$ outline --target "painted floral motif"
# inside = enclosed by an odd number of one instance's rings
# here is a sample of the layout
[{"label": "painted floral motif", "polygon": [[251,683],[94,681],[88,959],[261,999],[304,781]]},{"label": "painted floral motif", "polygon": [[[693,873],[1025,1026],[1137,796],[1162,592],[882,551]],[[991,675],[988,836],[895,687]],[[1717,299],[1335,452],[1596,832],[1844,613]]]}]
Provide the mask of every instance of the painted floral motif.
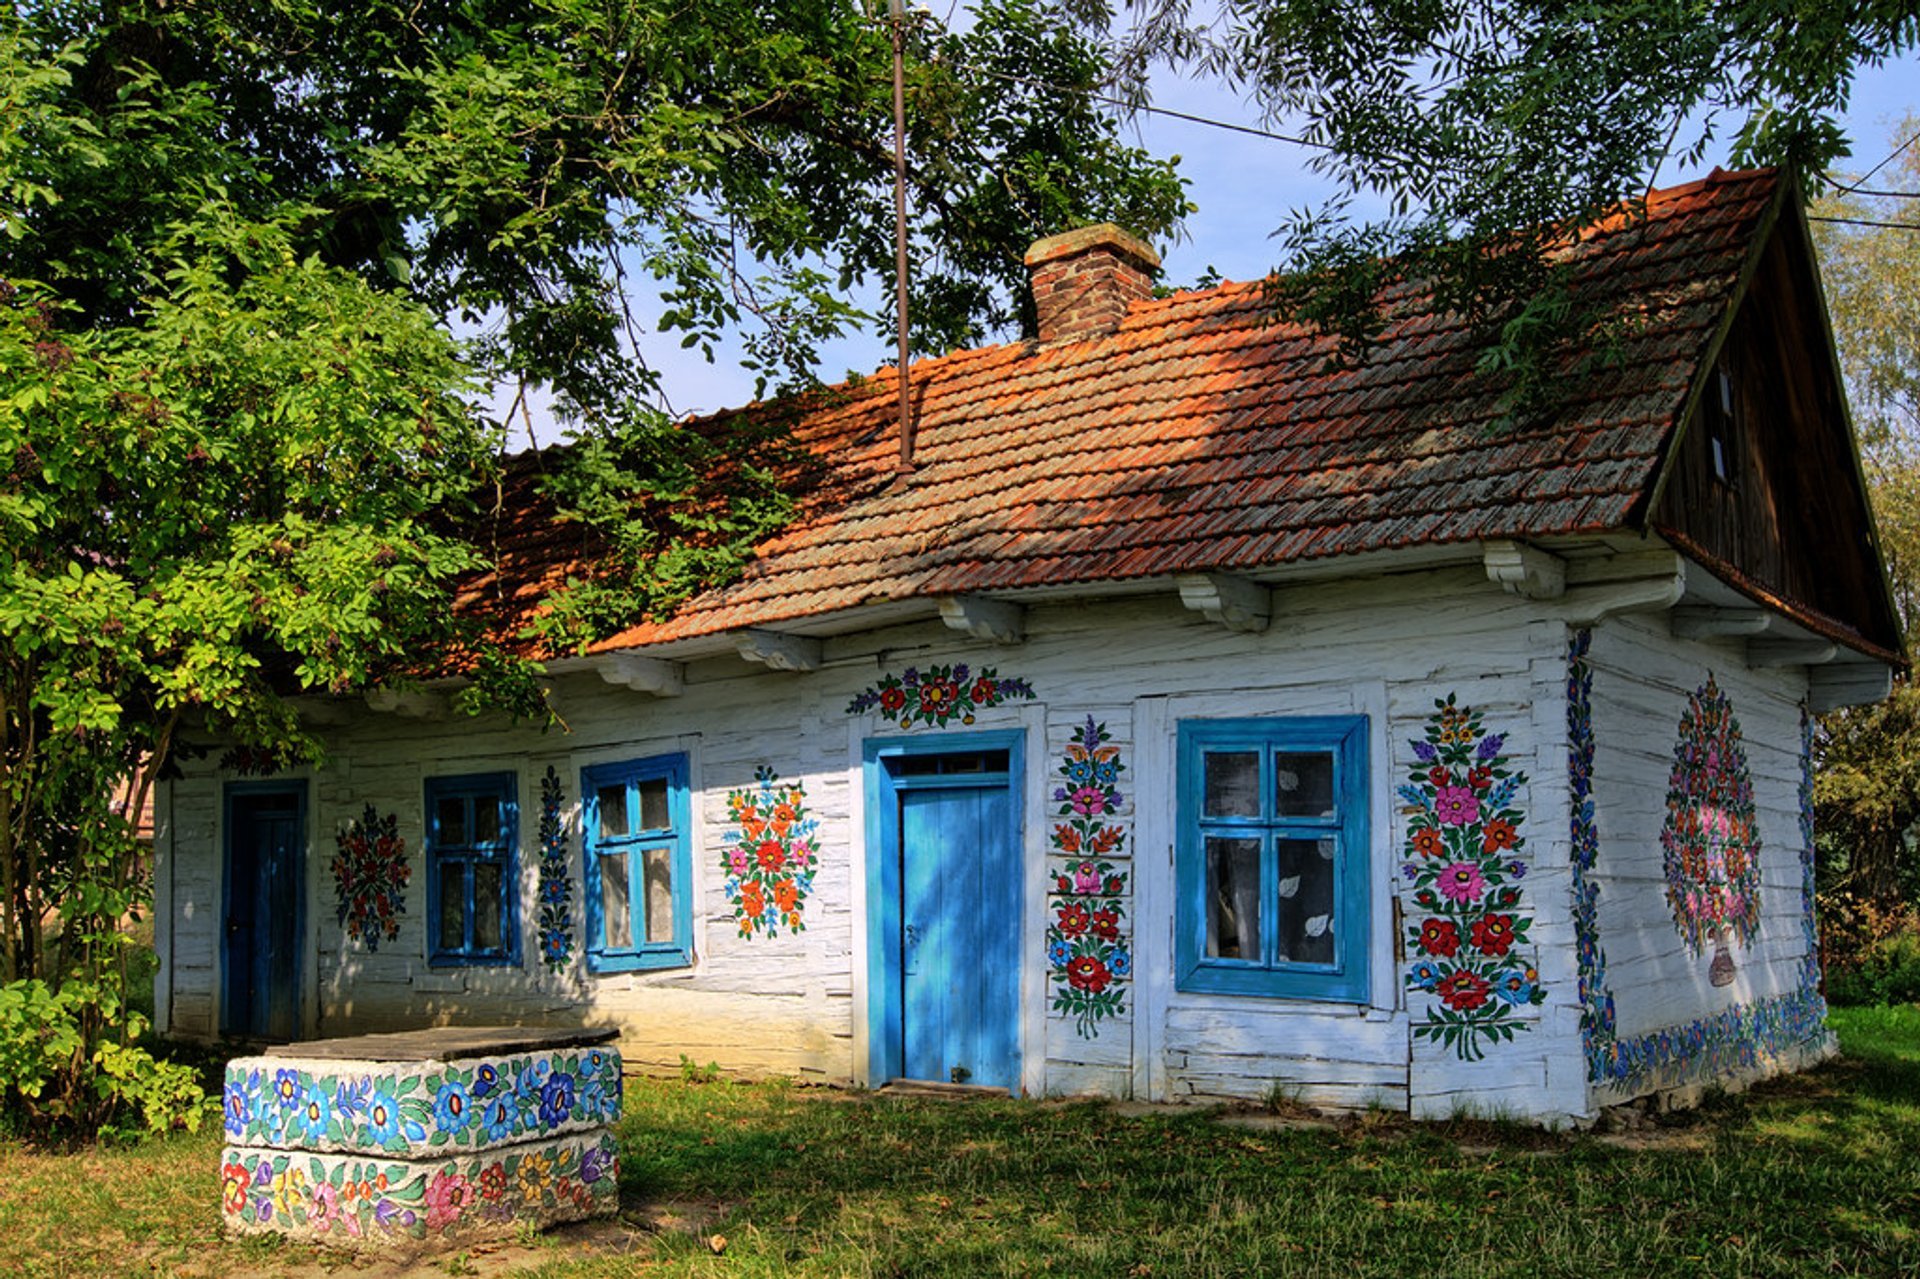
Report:
[{"label": "painted floral motif", "polygon": [[1084,727],[1066,747],[1053,796],[1058,820],[1049,836],[1059,862],[1054,865],[1046,944],[1048,966],[1054,985],[1053,1010],[1073,1018],[1077,1035],[1095,1038],[1101,1019],[1124,1015],[1132,961],[1128,938],[1122,933],[1129,874],[1108,858],[1124,856],[1125,826],[1112,820],[1123,800],[1117,782],[1125,767],[1105,725],[1089,716]]},{"label": "painted floral motif", "polygon": [[541,782],[541,807],[539,825],[539,942],[541,958],[550,969],[559,970],[572,960],[574,941],[572,909],[573,887],[569,871],[569,853],[562,813],[564,798],[562,784],[553,766],[549,765]]},{"label": "painted floral motif", "polygon": [[1605,953],[1600,944],[1597,923],[1598,886],[1589,877],[1597,861],[1598,843],[1592,783],[1594,740],[1591,718],[1590,630],[1580,630],[1569,640],[1567,681],[1574,921],[1581,994],[1583,1043],[1590,1081],[1631,1090],[1655,1079],[1669,1085],[1755,1069],[1765,1058],[1780,1058],[1827,1041],[1826,1004],[1820,993],[1815,931],[1811,723],[1802,711],[1800,810],[1803,934],[1807,949],[1798,989],[1624,1040],[1618,1037],[1613,994],[1607,986]]},{"label": "painted floral motif", "polygon": [[1487,734],[1476,711],[1458,705],[1450,694],[1429,720],[1426,738],[1410,743],[1416,763],[1399,792],[1409,818],[1404,876],[1412,886],[1412,902],[1427,916],[1409,922],[1413,959],[1406,978],[1409,988],[1435,995],[1436,1001],[1413,1033],[1442,1043],[1470,1062],[1484,1056],[1483,1042],[1510,1041],[1516,1031],[1531,1026],[1516,1011],[1545,1001],[1536,970],[1516,948],[1527,946],[1531,918],[1525,914],[1520,881],[1526,873],[1520,829],[1524,818],[1513,801],[1526,776],[1509,768],[1502,734]]},{"label": "painted floral motif", "polygon": [[1031,700],[1035,695],[1027,680],[1000,677],[991,666],[974,672],[964,663],[907,669],[902,677],[887,673],[873,686],[855,695],[848,704],[847,713],[858,714],[877,709],[884,718],[895,722],[904,730],[919,724],[942,728],[953,722],[973,724],[976,710],[988,709],[1013,700]]},{"label": "painted floral motif", "polygon": [[1711,678],[1691,696],[1680,720],[1667,797],[1667,814],[1661,835],[1669,905],[1689,952],[1700,956],[1709,946],[1715,951],[1711,973],[1714,985],[1725,985],[1733,979],[1733,962],[1727,948],[1729,937],[1750,946],[1759,926],[1760,842],[1751,781],[1739,724],[1725,695]]},{"label": "painted floral motif", "polygon": [[756,786],[731,790],[727,796],[729,814],[738,829],[727,831],[720,857],[724,884],[741,937],[778,936],[782,925],[791,933],[804,932],[804,910],[819,863],[816,835],[818,823],[806,809],[804,786],[799,782],[781,783],[773,770],[763,766],[756,773]]},{"label": "painted floral motif", "polygon": [[377,950],[381,939],[392,940],[398,937],[400,915],[404,913],[404,890],[412,874],[404,843],[397,834],[397,814],[381,817],[370,803],[361,818],[350,822],[336,837],[338,850],[331,867],[338,897],[338,920],[344,927],[348,941],[363,940],[369,950]]},{"label": "painted floral motif", "polygon": [[449,1065],[440,1072],[331,1075],[269,1065],[272,1059],[237,1059],[227,1068],[223,1092],[224,1127],[230,1140],[243,1145],[345,1150],[411,1157],[447,1148],[470,1148],[501,1141],[544,1137],[566,1129],[608,1124],[619,1118],[622,1085],[619,1053],[610,1049],[596,1049]]},{"label": "painted floral motif", "polygon": [[458,1233],[474,1227],[500,1227],[524,1218],[554,1222],[613,1212],[617,1206],[618,1149],[610,1135],[472,1156],[443,1163],[422,1164],[294,1152],[230,1149],[223,1152],[221,1205],[227,1218],[240,1227],[335,1238],[340,1243]]}]

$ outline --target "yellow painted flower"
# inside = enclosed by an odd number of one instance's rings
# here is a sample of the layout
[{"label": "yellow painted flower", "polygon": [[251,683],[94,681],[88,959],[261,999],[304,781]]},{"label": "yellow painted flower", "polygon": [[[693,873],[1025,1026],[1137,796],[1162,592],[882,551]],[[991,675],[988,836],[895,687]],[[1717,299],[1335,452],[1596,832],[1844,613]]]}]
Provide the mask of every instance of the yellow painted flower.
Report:
[{"label": "yellow painted flower", "polygon": [[554,1165],[550,1155],[536,1150],[524,1156],[519,1165],[518,1174],[520,1191],[523,1199],[529,1201],[538,1201],[544,1191],[551,1183]]}]

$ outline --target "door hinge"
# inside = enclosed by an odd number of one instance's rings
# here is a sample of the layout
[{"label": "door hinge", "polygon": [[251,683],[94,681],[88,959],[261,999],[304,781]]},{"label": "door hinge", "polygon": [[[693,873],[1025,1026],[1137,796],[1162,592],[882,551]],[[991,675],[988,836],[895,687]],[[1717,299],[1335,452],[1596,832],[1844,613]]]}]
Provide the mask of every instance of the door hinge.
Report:
[{"label": "door hinge", "polygon": [[1405,951],[1404,922],[1402,899],[1396,895],[1392,900],[1393,953],[1396,964],[1404,964],[1406,958]]}]

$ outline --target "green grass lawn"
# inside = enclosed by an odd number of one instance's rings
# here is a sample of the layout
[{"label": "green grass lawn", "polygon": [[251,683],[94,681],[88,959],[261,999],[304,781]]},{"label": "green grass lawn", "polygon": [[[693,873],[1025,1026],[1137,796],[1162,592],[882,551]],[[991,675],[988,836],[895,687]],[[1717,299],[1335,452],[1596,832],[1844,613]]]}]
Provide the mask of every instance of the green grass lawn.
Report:
[{"label": "green grass lawn", "polygon": [[[1363,1121],[1336,1128],[1246,1129],[1199,1112],[1123,1117],[1102,1106],[861,1098],[774,1086],[635,1081],[622,1127],[624,1216],[646,1228],[632,1257],[595,1256],[558,1244],[517,1254],[534,1275],[981,1275],[1171,1276],[1176,1275],[1587,1276],[1920,1275],[1920,1007],[1835,1011],[1846,1059],[1623,1137],[1555,1136],[1491,1125],[1426,1126]],[[313,1250],[269,1241],[225,1242],[217,1232],[217,1130],[131,1149],[52,1154],[0,1144],[0,1275],[37,1275],[354,1273]],[[424,1273],[474,1273],[463,1256],[425,1268]]]}]

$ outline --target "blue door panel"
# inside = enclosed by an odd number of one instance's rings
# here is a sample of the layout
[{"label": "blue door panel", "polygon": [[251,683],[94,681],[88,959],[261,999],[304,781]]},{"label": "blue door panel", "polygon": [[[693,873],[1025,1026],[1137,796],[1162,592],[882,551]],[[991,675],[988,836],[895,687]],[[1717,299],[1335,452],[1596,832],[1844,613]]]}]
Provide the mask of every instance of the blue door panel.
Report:
[{"label": "blue door panel", "polygon": [[305,806],[305,784],[230,785],[226,798],[226,907],[222,943],[224,1002],[221,1030],[231,1035],[287,1041],[297,1037]]}]

